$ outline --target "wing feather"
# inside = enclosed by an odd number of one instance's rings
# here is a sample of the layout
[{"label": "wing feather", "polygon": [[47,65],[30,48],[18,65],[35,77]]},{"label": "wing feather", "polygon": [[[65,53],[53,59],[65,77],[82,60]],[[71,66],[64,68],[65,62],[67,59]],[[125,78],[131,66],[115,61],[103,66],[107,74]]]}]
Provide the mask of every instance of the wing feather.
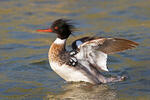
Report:
[{"label": "wing feather", "polygon": [[[82,40],[83,38],[80,39],[84,42],[75,48],[79,49],[83,47],[93,47],[91,48],[96,49],[103,52],[107,54],[111,54],[119,52],[130,49],[134,48],[139,45],[139,44],[130,40],[119,38],[103,38],[101,37],[97,38],[91,38],[90,40],[84,41]],[[79,38],[78,41],[80,40]],[[75,46],[75,41],[74,44]]]},{"label": "wing feather", "polygon": [[[106,64],[107,64],[107,54],[112,54],[114,53],[123,51],[129,49],[135,48],[138,44],[138,43],[125,39],[117,38],[106,38],[100,37],[96,38],[92,37],[93,38],[87,37],[79,39],[74,42],[73,42],[72,46],[74,50],[75,48],[78,52],[75,56],[80,63],[85,64],[81,62],[85,62],[90,64],[88,65],[93,65],[96,69],[105,70],[103,71],[108,71]],[[87,66],[87,64],[83,65],[86,66]]]},{"label": "wing feather", "polygon": [[99,46],[97,50],[99,50],[107,54],[112,54],[118,52],[119,52],[130,49],[134,48],[139,45],[137,44],[139,43],[134,42],[130,40],[118,38],[107,38],[103,43],[103,44]]}]

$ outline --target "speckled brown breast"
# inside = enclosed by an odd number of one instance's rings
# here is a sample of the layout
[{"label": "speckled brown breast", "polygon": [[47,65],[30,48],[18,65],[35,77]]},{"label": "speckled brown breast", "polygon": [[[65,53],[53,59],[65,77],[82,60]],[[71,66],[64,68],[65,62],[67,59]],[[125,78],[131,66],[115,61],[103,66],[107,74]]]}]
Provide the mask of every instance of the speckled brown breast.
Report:
[{"label": "speckled brown breast", "polygon": [[61,59],[65,54],[66,53],[65,46],[64,44],[57,44],[53,43],[50,48],[49,51],[48,55],[50,63],[51,62],[59,62],[61,64],[65,63],[65,60]]}]

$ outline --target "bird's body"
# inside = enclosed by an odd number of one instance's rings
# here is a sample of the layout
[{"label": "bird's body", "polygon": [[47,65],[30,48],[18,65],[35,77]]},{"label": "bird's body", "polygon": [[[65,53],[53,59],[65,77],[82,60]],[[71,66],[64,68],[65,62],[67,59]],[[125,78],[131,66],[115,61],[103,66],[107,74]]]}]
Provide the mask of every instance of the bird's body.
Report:
[{"label": "bird's body", "polygon": [[69,52],[68,53],[65,49],[65,45],[66,39],[62,40],[58,38],[57,38],[51,46],[51,47],[48,54],[49,60],[50,65],[53,70],[64,79],[68,81],[82,81],[91,82],[91,80],[87,77],[78,69],[72,66],[68,65],[66,60],[69,60],[70,57]]},{"label": "bird's body", "polygon": [[[49,32],[53,32],[57,34],[57,38],[56,39],[52,44],[49,50],[48,56],[50,65],[53,70],[66,81],[73,81],[77,82],[82,81],[88,82],[94,84],[122,81],[125,77],[106,77],[102,75],[101,70],[105,71],[109,71],[106,65],[107,61],[107,54],[110,54],[122,51],[127,49],[131,49],[137,46],[138,44],[132,41],[124,39],[117,38],[113,38],[93,37],[85,37],[77,40],[73,42],[72,46],[73,50],[77,51],[77,53],[73,54],[72,56],[68,50],[67,52],[65,48],[66,44],[66,41],[69,36],[72,32],[71,29],[74,27],[70,24],[69,24],[67,20],[66,20],[61,19],[57,20],[52,24],[51,29],[43,30],[37,30],[40,31]],[[72,59],[72,61],[69,60]]]}]

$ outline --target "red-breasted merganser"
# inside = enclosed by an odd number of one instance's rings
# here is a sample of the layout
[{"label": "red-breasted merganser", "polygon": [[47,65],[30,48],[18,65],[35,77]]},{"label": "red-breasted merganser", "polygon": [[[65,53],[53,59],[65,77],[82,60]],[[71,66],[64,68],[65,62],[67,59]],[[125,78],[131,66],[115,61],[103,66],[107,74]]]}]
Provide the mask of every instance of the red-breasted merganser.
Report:
[{"label": "red-breasted merganser", "polygon": [[49,58],[49,62],[52,69],[65,80],[68,81],[78,82],[81,81],[88,82],[94,84],[123,81],[125,78],[124,76],[110,77],[106,77],[100,72],[101,70],[106,71],[108,71],[106,64],[107,62],[107,54],[112,54],[118,52],[119,52],[136,47],[138,43],[128,40],[119,38],[113,38],[93,37],[85,37],[77,40],[72,43],[72,45],[73,51],[70,52],[65,50],[66,41],[75,28],[71,22],[69,21],[71,20],[63,19],[59,19],[55,21],[54,21],[49,29],[40,29],[36,31],[43,32],[51,32],[56,34],[57,36],[56,40],[53,42],[49,50],[48,56]]}]

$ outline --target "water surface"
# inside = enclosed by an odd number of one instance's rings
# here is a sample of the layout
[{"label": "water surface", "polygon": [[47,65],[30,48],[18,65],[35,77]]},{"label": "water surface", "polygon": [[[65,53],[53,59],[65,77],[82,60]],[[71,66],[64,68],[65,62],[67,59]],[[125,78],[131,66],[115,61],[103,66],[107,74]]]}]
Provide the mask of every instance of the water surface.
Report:
[{"label": "water surface", "polygon": [[[54,99],[89,100],[99,100],[100,98],[103,100],[149,100],[150,96],[150,27],[150,1],[148,0],[91,0],[93,1],[85,0],[18,0],[0,0],[0,100],[33,100]],[[79,28],[79,31],[74,33],[75,36],[71,36],[68,40],[67,45],[70,45],[75,39],[86,36],[94,36],[117,37],[129,39],[137,42],[141,45],[135,49],[120,53],[109,56],[108,65],[112,75],[126,75],[129,77],[126,81],[117,83],[106,84],[98,86],[92,86],[88,84],[83,83],[79,84],[73,83],[71,84],[67,83],[62,79],[54,72],[50,68],[48,63],[47,54],[49,47],[52,42],[56,37],[55,35],[47,33],[39,33],[35,31],[37,29],[48,28],[51,22],[59,18],[67,18],[72,19],[76,23],[76,27]]]}]

